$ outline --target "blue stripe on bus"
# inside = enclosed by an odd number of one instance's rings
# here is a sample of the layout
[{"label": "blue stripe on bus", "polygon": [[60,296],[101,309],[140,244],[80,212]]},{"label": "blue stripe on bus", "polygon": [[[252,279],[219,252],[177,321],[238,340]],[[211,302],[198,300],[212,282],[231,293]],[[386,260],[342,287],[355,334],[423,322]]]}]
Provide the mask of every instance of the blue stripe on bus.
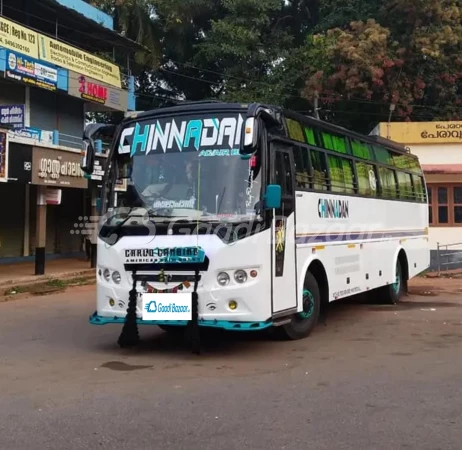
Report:
[{"label": "blue stripe on bus", "polygon": [[304,235],[297,235],[296,240],[296,244],[335,242],[341,242],[348,241],[384,239],[393,238],[418,237],[426,237],[425,230],[412,230],[408,231],[381,231],[341,233],[314,234]]}]

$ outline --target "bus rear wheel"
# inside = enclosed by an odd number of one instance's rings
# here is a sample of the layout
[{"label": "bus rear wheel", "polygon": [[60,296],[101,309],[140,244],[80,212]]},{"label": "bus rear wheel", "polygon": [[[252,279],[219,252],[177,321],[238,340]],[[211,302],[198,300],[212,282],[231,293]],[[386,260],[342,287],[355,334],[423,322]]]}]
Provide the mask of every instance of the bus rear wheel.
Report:
[{"label": "bus rear wheel", "polygon": [[290,322],[280,327],[280,332],[283,338],[291,340],[298,340],[307,337],[312,331],[318,323],[321,303],[321,299],[319,287],[315,277],[309,272],[307,272],[303,293],[303,310],[292,317]]},{"label": "bus rear wheel", "polygon": [[404,285],[403,272],[400,260],[398,258],[396,265],[396,270],[395,279],[394,283],[390,284],[379,289],[379,298],[382,303],[390,305],[394,305],[398,303],[403,295],[404,289]]}]

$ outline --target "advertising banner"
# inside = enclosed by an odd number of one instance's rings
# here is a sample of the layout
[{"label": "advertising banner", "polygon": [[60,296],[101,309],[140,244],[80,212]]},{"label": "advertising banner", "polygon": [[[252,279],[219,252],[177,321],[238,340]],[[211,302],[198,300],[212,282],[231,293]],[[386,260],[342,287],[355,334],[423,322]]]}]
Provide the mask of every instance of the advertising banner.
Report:
[{"label": "advertising banner", "polygon": [[80,73],[115,87],[121,88],[121,80],[119,67],[112,63],[84,51],[43,35],[39,35],[39,57],[46,62]]},{"label": "advertising banner", "polygon": [[0,16],[0,47],[4,47],[11,50],[16,51],[33,58],[38,58],[38,34],[34,31],[10,21]]},{"label": "advertising banner", "polygon": [[8,137],[13,141],[20,141],[31,145],[40,143],[44,145],[51,145],[53,142],[53,133],[54,132],[31,127],[26,127],[19,129],[13,129],[8,131]]},{"label": "advertising banner", "polygon": [[5,75],[6,78],[51,91],[57,91],[58,74],[58,70],[33,58],[14,52],[7,52],[6,68]]},{"label": "advertising banner", "polygon": [[24,123],[25,105],[0,105],[0,124],[6,126],[11,126],[14,128],[24,128]]},{"label": "advertising banner", "polygon": [[0,182],[8,182],[8,137],[6,131],[0,129]]},{"label": "advertising banner", "polygon": [[126,111],[128,106],[128,92],[114,87],[79,73],[69,71],[68,88],[68,94],[91,102],[100,104],[119,111]]}]

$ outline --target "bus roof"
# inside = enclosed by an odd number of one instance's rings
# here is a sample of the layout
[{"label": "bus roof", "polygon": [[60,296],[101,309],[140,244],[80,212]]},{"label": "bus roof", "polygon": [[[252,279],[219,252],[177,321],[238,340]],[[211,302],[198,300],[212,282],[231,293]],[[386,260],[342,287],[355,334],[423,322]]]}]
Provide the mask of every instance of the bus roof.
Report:
[{"label": "bus roof", "polygon": [[[354,139],[358,139],[371,144],[381,145],[389,148],[401,153],[409,153],[405,146],[385,138],[378,136],[361,134],[333,124],[274,105],[260,104],[253,104],[255,106],[259,106],[270,109],[286,117],[296,119],[303,123],[319,129],[323,129],[335,133],[348,136]],[[248,110],[252,104],[249,103],[229,103],[212,100],[206,100],[204,101],[186,102],[173,106],[163,107],[139,113],[134,117],[128,117],[124,120],[128,121],[139,119],[158,116],[156,115],[176,114],[188,112],[198,112],[214,110],[214,111],[237,110]]]}]

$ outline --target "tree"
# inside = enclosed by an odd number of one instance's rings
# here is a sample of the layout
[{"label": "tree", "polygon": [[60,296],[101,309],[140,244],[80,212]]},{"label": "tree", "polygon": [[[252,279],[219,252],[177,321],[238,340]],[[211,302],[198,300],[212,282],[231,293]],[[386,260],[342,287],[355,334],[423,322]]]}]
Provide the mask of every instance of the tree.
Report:
[{"label": "tree", "polygon": [[391,105],[395,106],[391,120],[428,120],[458,118],[462,104],[462,62],[461,51],[462,33],[460,0],[145,0],[92,0],[98,7],[103,7],[114,16],[119,31],[145,45],[152,54],[149,58],[138,55],[134,69],[139,109],[149,109],[183,100],[221,99],[226,101],[271,103],[312,114],[314,96],[318,93],[322,118],[359,131],[368,132],[379,121],[388,120]]},{"label": "tree", "polygon": [[307,99],[312,99],[315,91],[319,92],[327,113],[326,118],[333,119],[343,125],[362,131],[370,131],[373,124],[388,117],[390,105],[396,105],[393,118],[400,120],[454,119],[460,111],[461,97],[460,79],[462,75],[460,54],[462,38],[461,18],[457,0],[442,0],[435,2],[424,0],[389,0],[381,11],[380,18],[390,26],[383,27],[373,19],[351,23],[348,29],[337,28],[309,37],[306,45],[307,49],[306,82],[303,94]]}]

